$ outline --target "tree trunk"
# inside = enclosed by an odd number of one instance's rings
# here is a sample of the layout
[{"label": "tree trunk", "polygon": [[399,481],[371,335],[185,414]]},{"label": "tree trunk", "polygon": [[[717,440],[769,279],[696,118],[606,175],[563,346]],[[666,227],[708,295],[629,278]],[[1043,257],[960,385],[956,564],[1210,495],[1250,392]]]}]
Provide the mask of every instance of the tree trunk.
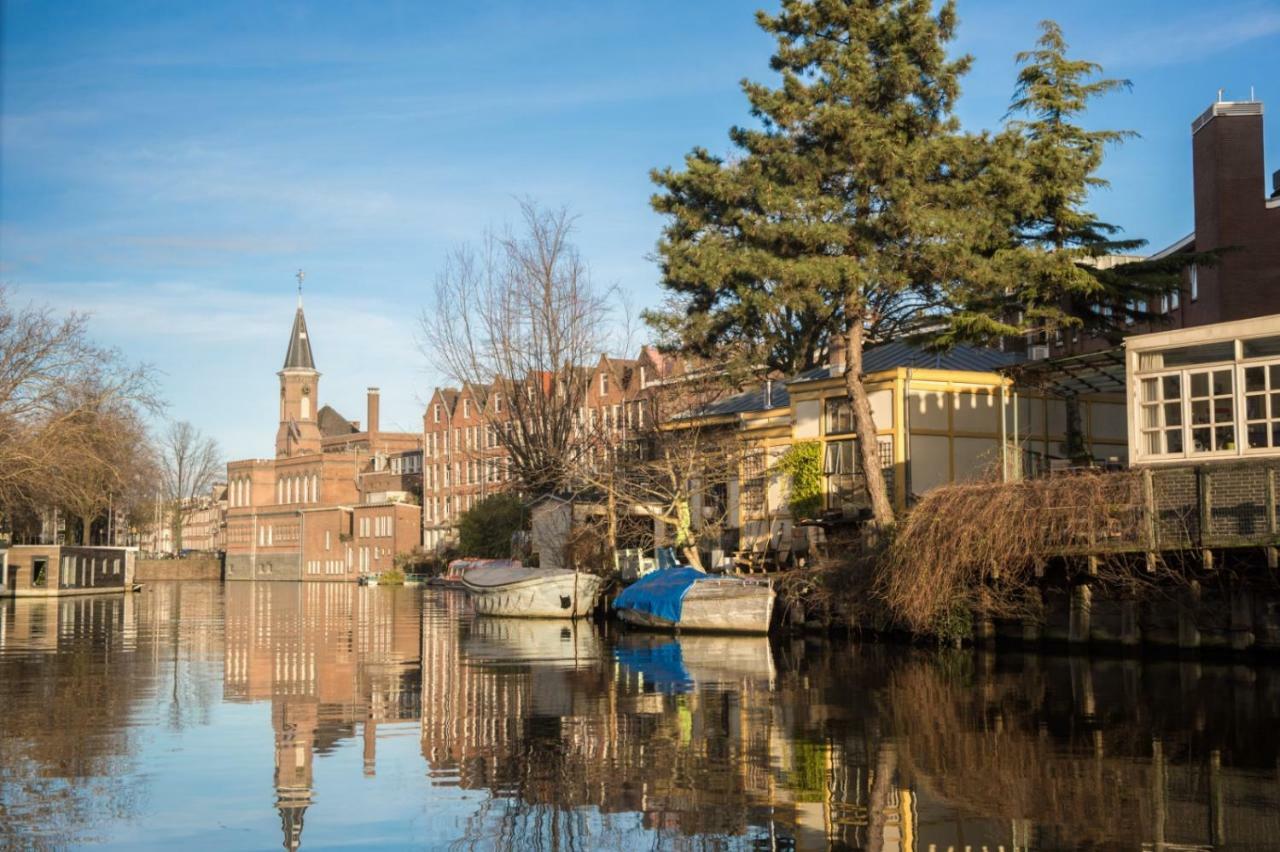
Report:
[{"label": "tree trunk", "polygon": [[874,419],[863,379],[863,354],[864,332],[861,310],[851,304],[848,311],[847,348],[848,366],[845,373],[846,387],[850,399],[866,485],[871,501],[875,527],[882,530],[892,527],[895,522],[894,511],[890,500],[879,457]]},{"label": "tree trunk", "polygon": [[174,504],[171,526],[173,549],[175,555],[179,554],[183,547],[183,516],[181,503],[180,501]]},{"label": "tree trunk", "polygon": [[615,575],[621,571],[618,559],[618,544],[617,540],[618,534],[617,499],[615,488],[610,487],[607,492],[606,507],[606,520],[607,524],[606,539],[606,546],[608,550],[609,562]]},{"label": "tree trunk", "polygon": [[1073,393],[1065,396],[1066,424],[1065,454],[1073,465],[1086,465],[1092,461],[1092,457],[1086,445],[1079,397]]},{"label": "tree trunk", "polygon": [[868,805],[868,832],[866,848],[872,852],[879,852],[885,848],[885,830],[888,820],[889,800],[895,788],[895,774],[897,766],[896,748],[892,743],[884,742],[880,744],[875,774],[872,781]]},{"label": "tree trunk", "polygon": [[81,546],[87,547],[91,545],[91,537],[92,517],[85,516],[80,519],[82,523],[80,541]]}]

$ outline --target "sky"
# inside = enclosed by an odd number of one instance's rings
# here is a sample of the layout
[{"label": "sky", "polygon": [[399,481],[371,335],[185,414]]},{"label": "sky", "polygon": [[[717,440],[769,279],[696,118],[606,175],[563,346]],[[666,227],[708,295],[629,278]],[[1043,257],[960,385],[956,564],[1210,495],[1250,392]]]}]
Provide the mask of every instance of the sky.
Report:
[{"label": "sky", "polygon": [[[219,440],[229,459],[272,455],[278,382],[296,299],[295,271],[305,269],[305,306],[320,379],[318,398],[353,419],[363,419],[365,387],[381,386],[383,429],[419,430],[422,405],[441,376],[437,362],[418,347],[418,322],[447,251],[515,219],[520,197],[576,214],[575,239],[597,282],[619,287],[633,307],[655,306],[662,297],[652,253],[663,222],[649,207],[649,169],[678,164],[695,145],[729,154],[728,128],[750,121],[739,80],[767,80],[772,41],[753,22],[758,2],[645,0],[641,2],[175,2],[0,0],[0,277],[17,300],[88,312],[94,338],[158,369],[169,418],[190,421]],[[1098,214],[1158,249],[1191,231],[1190,123],[1223,89],[1226,99],[1258,98],[1280,110],[1280,5],[1272,0],[1072,0],[960,0],[956,51],[975,57],[957,111],[967,129],[996,128],[1007,109],[1016,72],[1014,53],[1034,45],[1038,21],[1051,16],[1063,26],[1074,55],[1099,62],[1134,85],[1095,104],[1085,123],[1141,134],[1110,154],[1101,173],[1112,183],[1092,200]],[[1267,173],[1280,168],[1280,128],[1267,119]]]}]

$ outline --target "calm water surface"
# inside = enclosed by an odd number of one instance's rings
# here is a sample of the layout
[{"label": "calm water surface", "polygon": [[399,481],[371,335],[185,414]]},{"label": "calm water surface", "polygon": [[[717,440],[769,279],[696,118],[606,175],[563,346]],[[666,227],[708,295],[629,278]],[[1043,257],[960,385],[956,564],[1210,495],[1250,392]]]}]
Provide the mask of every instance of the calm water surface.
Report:
[{"label": "calm water surface", "polygon": [[1280,769],[1277,764],[1280,670],[1248,666],[907,650],[876,645],[737,638],[644,636],[599,627],[475,617],[459,593],[314,584],[153,584],[133,597],[0,602],[0,847],[243,848],[389,846],[452,849],[877,849],[881,850],[1150,849],[1258,849],[1280,847]]}]

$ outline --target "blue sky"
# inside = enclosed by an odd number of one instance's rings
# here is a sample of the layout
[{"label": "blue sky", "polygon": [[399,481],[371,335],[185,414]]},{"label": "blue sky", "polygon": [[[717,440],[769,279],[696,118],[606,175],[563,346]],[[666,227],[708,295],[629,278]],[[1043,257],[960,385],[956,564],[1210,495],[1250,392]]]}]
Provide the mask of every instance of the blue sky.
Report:
[{"label": "blue sky", "polygon": [[[219,439],[230,457],[270,455],[275,427],[277,378],[292,317],[295,269],[305,268],[307,313],[321,378],[320,400],[361,419],[365,386],[381,385],[385,428],[419,429],[419,408],[439,374],[415,346],[416,321],[446,250],[512,218],[517,196],[570,207],[579,216],[577,240],[598,281],[619,285],[637,307],[660,299],[651,253],[662,222],[649,210],[649,168],[678,163],[692,145],[727,153],[727,127],[748,120],[738,80],[766,77],[771,41],[753,25],[754,2],[421,3],[0,1],[4,21],[0,57],[0,277],[23,298],[90,311],[95,336],[160,369],[172,417],[190,420]],[[975,55],[958,113],[968,128],[996,127],[1013,90],[1014,53],[1033,44],[1038,19],[1053,17],[1062,24],[1075,52],[1134,82],[1133,92],[1110,96],[1089,114],[1094,126],[1135,128],[1142,136],[1112,153],[1104,169],[1113,186],[1095,199],[1100,214],[1159,248],[1192,228],[1189,125],[1223,87],[1228,98],[1245,99],[1252,86],[1273,112],[1280,107],[1280,7],[1275,2],[961,0],[958,50]],[[1280,169],[1280,129],[1268,119],[1267,169]]]}]

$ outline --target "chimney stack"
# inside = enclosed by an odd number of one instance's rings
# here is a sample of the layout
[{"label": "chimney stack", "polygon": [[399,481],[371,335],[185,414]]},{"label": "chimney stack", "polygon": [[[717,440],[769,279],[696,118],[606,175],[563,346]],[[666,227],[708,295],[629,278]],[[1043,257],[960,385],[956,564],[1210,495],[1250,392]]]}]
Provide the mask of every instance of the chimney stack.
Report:
[{"label": "chimney stack", "polygon": [[847,366],[847,356],[845,344],[845,337],[842,333],[836,332],[831,337],[829,345],[828,366],[832,376],[843,375]]},{"label": "chimney stack", "polygon": [[380,391],[378,387],[370,387],[367,391],[367,432],[371,437],[378,433],[380,424],[379,419]]},{"label": "chimney stack", "polygon": [[1215,101],[1192,124],[1195,231],[1195,251],[1206,251],[1231,247],[1240,249],[1225,253],[1218,265],[1199,269],[1200,294],[1215,294],[1201,300],[1199,322],[1221,322],[1274,313],[1280,275],[1273,232],[1274,213],[1266,207],[1267,191],[1263,142],[1263,104],[1258,101]]}]

